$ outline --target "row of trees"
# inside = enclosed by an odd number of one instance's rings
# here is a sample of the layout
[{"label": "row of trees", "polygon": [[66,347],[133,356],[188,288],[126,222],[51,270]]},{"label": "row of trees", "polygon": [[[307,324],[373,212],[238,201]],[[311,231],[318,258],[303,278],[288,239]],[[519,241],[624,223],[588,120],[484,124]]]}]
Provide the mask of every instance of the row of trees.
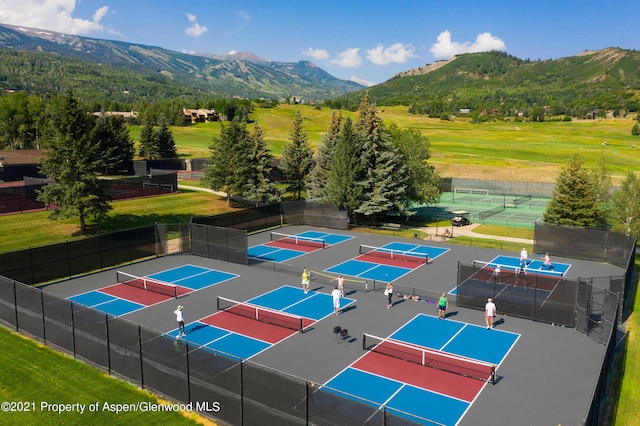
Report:
[{"label": "row of trees", "polygon": [[597,168],[593,170],[587,170],[578,153],[574,154],[559,174],[552,197],[543,215],[544,222],[569,226],[594,227],[609,227],[613,230],[630,235],[640,236],[640,181],[634,172],[630,171],[618,189],[612,192],[612,184],[604,159],[600,161]]},{"label": "row of trees", "polygon": [[[17,92],[0,96],[0,150],[7,149],[41,149],[43,145],[43,139],[51,131],[47,128],[50,122],[48,117],[55,108],[56,97],[47,97]],[[188,101],[180,98],[164,101],[141,101],[134,103],[112,102],[105,106],[98,102],[82,103],[76,94],[77,101],[83,111],[136,111],[138,116],[130,119],[129,124],[137,124],[168,128],[168,126],[181,126],[186,124],[183,108],[202,108],[215,110],[224,120],[231,120],[235,117],[245,121],[249,121],[249,114],[252,110],[252,104],[249,100],[217,98],[204,101]],[[263,102],[264,107],[269,103]],[[145,154],[140,155],[146,158]]]},{"label": "row of trees", "polygon": [[[410,215],[409,207],[413,203],[430,203],[438,200],[440,193],[440,178],[434,168],[427,163],[430,156],[428,139],[415,130],[403,130],[394,125],[385,126],[376,109],[366,96],[361,104],[355,122],[350,118],[343,119],[340,113],[334,113],[316,155],[309,145],[300,112],[295,115],[290,133],[290,142],[284,149],[280,166],[287,180],[286,190],[295,194],[300,198],[305,190],[309,200],[333,204],[349,211],[352,216],[359,215],[370,218],[384,214],[397,214]],[[282,195],[271,176],[271,155],[265,144],[261,127],[256,123],[251,134],[246,128],[246,123],[236,119],[222,126],[220,137],[215,137],[210,147],[211,155],[205,168],[203,180],[211,189],[227,192],[228,197],[239,195],[256,203],[279,200]]]}]

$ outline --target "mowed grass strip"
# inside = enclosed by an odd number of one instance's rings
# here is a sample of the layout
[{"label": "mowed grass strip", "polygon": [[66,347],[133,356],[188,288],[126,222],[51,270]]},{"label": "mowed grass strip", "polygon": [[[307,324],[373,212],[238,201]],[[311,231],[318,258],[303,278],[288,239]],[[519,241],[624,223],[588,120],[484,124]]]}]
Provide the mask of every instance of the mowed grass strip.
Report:
[{"label": "mowed grass strip", "polygon": [[[178,193],[160,196],[118,201],[112,203],[113,210],[109,213],[109,218],[103,222],[97,223],[91,219],[87,221],[89,233],[96,234],[151,225],[155,223],[187,223],[195,216],[209,216],[236,210],[232,207],[229,207],[224,199],[216,195],[200,191],[183,190]],[[0,241],[0,253],[23,250],[27,248],[53,244],[80,239],[86,237],[78,234],[79,226],[79,221],[78,217],[53,221],[49,219],[47,210],[38,212],[22,213],[0,216],[0,227],[3,231],[4,236]]]},{"label": "mowed grass strip", "polygon": [[[3,404],[0,420],[1,425],[75,425],[79,424],[94,425],[113,425],[117,424],[138,425],[160,424],[173,425],[215,424],[192,412],[152,411],[145,412],[136,410],[115,412],[119,404],[128,406],[141,403],[143,407],[157,407],[163,403],[168,404],[128,383],[107,376],[100,371],[9,331],[0,326],[0,400]],[[75,411],[55,412],[61,405],[46,404],[76,404]],[[88,405],[98,403],[98,411],[89,411]],[[83,414],[78,412],[80,406],[85,406]],[[69,405],[65,409],[72,410],[75,406]]]}]

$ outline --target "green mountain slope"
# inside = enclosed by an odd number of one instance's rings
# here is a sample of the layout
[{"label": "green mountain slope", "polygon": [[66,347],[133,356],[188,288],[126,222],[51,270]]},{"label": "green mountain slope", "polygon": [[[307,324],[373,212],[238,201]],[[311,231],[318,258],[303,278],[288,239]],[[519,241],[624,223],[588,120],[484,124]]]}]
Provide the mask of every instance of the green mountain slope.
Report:
[{"label": "green mountain slope", "polygon": [[603,50],[555,60],[533,61],[520,59],[502,52],[488,52],[461,55],[443,65],[418,69],[398,75],[384,83],[362,91],[349,94],[335,100],[334,105],[352,109],[366,93],[379,105],[404,105],[413,106],[416,112],[434,114],[458,112],[461,108],[468,108],[473,111],[496,110],[505,113],[520,111],[536,106],[552,108],[556,113],[570,113],[575,109],[624,109],[631,112],[639,110],[638,94],[640,90],[640,52],[609,48]]},{"label": "green mountain slope", "polygon": [[[338,96],[363,88],[359,84],[335,78],[307,60],[292,64],[238,58],[218,59],[210,55],[206,57],[176,52],[157,47],[83,37],[27,28],[0,25],[0,53],[12,52],[28,52],[42,54],[54,54],[60,57],[58,64],[65,58],[83,61],[87,64],[100,64],[102,68],[111,67],[122,68],[145,75],[134,79],[144,78],[163,82],[170,82],[183,87],[183,92],[208,93],[215,96],[236,96],[250,98],[262,97],[276,99],[291,96],[301,97],[310,100],[320,100]],[[19,78],[4,70],[0,76],[3,89],[22,90]],[[113,72],[114,84],[122,86],[132,86],[131,82],[122,79],[120,74]],[[12,68],[15,73],[25,75],[31,70],[24,68]],[[51,55],[37,61],[42,64],[53,61]],[[39,87],[32,85],[31,91],[37,91]],[[50,79],[56,75],[49,72]]]}]

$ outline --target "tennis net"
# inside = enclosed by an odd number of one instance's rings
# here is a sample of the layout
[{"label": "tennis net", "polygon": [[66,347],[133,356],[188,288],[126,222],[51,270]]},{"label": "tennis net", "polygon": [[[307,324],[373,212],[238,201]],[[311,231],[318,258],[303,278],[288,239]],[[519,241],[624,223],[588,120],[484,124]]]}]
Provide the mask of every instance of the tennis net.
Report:
[{"label": "tennis net", "polygon": [[360,255],[382,258],[399,260],[416,263],[428,263],[429,259],[428,254],[412,251],[406,251],[391,249],[383,247],[378,247],[366,245],[360,245],[359,250]]},{"label": "tennis net", "polygon": [[304,328],[303,317],[298,316],[275,310],[250,304],[246,302],[240,302],[223,297],[217,296],[217,309],[230,313],[270,324],[302,332]]},{"label": "tennis net", "polygon": [[378,353],[427,367],[495,384],[495,375],[496,366],[492,364],[486,363],[468,358],[454,355],[431,349],[421,347],[389,339],[385,339],[364,333],[363,336],[363,350],[367,350],[373,352]]},{"label": "tennis net", "polygon": [[478,213],[480,221],[481,220],[483,220],[489,217],[499,213],[505,210],[505,206],[506,205],[502,204],[494,208],[488,210],[482,211]]},{"label": "tennis net", "polygon": [[285,244],[300,245],[319,248],[326,248],[326,243],[324,239],[320,238],[309,237],[297,235],[291,235],[283,233],[275,232],[271,232],[270,237],[271,241],[275,241],[280,242]]},{"label": "tennis net", "polygon": [[532,194],[526,194],[528,195],[521,196],[517,196],[517,197],[513,199],[512,203],[517,206],[523,203],[532,199]]},{"label": "tennis net", "polygon": [[123,284],[133,287],[143,289],[152,292],[169,296],[176,298],[178,297],[178,288],[176,285],[143,277],[136,276],[122,271],[116,271],[117,275],[117,282]]}]

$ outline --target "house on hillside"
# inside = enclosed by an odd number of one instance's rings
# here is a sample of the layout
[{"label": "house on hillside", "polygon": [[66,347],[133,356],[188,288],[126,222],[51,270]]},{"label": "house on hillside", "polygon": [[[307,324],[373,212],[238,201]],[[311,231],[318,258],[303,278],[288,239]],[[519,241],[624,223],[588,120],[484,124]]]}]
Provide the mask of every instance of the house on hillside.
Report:
[{"label": "house on hillside", "polygon": [[118,116],[122,117],[125,122],[127,122],[137,118],[138,114],[137,111],[124,112],[114,111],[106,111],[102,112],[96,112],[92,113],[93,118],[98,118],[103,114],[106,116]]},{"label": "house on hillside", "polygon": [[193,123],[202,122],[210,122],[219,121],[220,119],[219,115],[217,114],[215,110],[205,109],[193,109],[183,108],[183,112],[186,121]]}]

